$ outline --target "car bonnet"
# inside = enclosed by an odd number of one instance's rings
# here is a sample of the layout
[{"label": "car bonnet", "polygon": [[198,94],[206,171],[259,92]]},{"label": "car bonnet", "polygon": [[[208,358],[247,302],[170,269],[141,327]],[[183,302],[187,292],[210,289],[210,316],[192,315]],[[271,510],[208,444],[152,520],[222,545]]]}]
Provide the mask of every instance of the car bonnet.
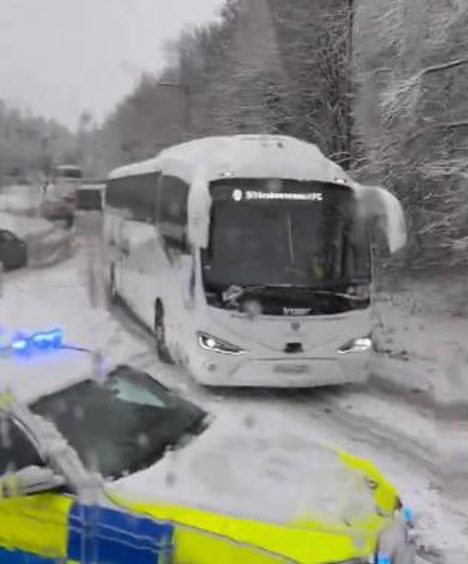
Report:
[{"label": "car bonnet", "polygon": [[270,422],[258,429],[246,427],[235,414],[222,414],[216,418],[210,428],[183,448],[170,452],[161,460],[149,468],[108,485],[109,492],[130,503],[170,504],[195,508],[219,514],[280,524],[315,522],[323,526],[343,528],[375,516],[375,498],[364,478],[364,473],[351,469],[343,460],[339,453],[310,439],[304,431],[283,421],[279,430]]}]

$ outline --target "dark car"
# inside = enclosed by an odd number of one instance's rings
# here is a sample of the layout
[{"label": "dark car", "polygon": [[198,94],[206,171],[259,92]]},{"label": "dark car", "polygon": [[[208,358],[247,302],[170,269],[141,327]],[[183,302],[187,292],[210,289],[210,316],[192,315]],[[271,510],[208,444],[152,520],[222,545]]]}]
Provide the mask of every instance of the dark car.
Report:
[{"label": "dark car", "polygon": [[4,270],[10,270],[22,267],[26,265],[28,256],[26,243],[17,236],[8,230],[0,229],[0,266],[2,266]]}]

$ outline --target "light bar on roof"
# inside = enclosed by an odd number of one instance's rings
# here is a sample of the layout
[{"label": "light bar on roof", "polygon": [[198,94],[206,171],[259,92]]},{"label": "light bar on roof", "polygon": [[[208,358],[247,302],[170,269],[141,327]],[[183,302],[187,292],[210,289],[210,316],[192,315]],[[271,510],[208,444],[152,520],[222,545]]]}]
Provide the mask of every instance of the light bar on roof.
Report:
[{"label": "light bar on roof", "polygon": [[16,333],[12,339],[6,344],[0,344],[0,353],[6,354],[10,353],[15,354],[22,354],[27,355],[42,351],[48,351],[60,349],[64,346],[63,335],[63,331],[60,329],[54,329],[49,331],[39,332],[29,335],[22,333]]}]

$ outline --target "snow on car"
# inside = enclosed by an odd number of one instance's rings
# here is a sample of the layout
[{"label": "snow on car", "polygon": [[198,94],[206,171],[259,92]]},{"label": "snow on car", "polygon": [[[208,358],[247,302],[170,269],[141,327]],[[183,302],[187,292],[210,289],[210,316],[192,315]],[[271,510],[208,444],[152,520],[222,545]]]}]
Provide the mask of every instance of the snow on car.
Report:
[{"label": "snow on car", "polygon": [[409,532],[410,513],[404,509],[395,489],[371,463],[312,441],[303,428],[270,419],[250,425],[230,412],[214,416],[166,388],[146,373],[126,365],[104,368],[100,356],[67,344],[60,330],[2,339],[0,363],[1,416],[0,455],[0,556],[2,561],[33,557],[84,562],[93,554],[93,562],[153,562],[162,555],[174,562],[296,562],[323,564],[342,562],[407,564],[414,562],[414,549]]}]

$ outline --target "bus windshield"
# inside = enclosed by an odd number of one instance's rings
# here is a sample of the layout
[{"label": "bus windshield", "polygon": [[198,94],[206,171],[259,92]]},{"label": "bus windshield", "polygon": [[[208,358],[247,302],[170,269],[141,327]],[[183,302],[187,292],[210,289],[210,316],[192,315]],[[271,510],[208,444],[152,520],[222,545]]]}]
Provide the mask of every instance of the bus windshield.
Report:
[{"label": "bus windshield", "polygon": [[231,179],[212,183],[211,192],[213,200],[210,244],[203,256],[204,283],[209,286],[225,286],[238,285],[305,286],[311,288],[334,288],[345,285],[368,283],[370,278],[370,250],[365,227],[357,221],[353,193],[346,186],[307,181],[303,182],[288,180]]}]

